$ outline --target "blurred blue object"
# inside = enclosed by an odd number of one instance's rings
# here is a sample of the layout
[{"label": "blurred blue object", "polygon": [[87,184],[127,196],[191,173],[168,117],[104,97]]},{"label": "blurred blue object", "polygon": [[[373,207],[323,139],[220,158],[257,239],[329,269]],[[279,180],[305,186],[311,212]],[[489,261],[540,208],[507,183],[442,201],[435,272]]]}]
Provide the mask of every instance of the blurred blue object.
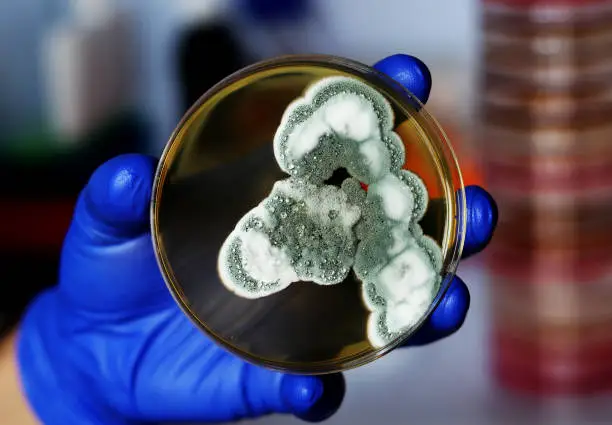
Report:
[{"label": "blurred blue object", "polygon": [[238,0],[245,14],[258,21],[262,21],[268,23],[274,22],[291,21],[299,20],[307,16],[311,11],[311,2],[307,0]]}]

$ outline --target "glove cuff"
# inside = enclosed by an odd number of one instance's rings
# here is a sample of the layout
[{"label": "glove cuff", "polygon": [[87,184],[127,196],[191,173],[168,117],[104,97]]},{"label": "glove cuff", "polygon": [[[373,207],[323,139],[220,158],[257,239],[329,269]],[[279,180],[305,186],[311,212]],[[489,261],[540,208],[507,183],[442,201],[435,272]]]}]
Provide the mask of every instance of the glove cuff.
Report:
[{"label": "glove cuff", "polygon": [[86,369],[80,367],[83,360],[88,359],[73,341],[68,341],[70,333],[65,331],[72,320],[67,313],[67,308],[63,307],[56,288],[43,293],[29,306],[22,320],[17,342],[17,358],[24,394],[34,412],[42,423],[49,425],[127,425],[129,424],[111,409],[106,407],[102,398],[97,395],[95,376],[88,374]]}]

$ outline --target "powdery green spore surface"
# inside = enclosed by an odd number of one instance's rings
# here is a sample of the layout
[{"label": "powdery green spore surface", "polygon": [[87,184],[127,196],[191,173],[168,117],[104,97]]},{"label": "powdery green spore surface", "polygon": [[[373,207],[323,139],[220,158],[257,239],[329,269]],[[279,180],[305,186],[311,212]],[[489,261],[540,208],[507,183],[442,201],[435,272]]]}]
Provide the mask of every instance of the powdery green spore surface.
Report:
[{"label": "powdery green spore surface", "polygon": [[[425,185],[417,175],[401,168],[405,161],[405,152],[400,138],[393,130],[393,110],[384,97],[368,85],[350,77],[329,77],[317,82],[287,108],[274,139],[275,156],[280,168],[290,176],[276,183],[268,197],[243,217],[221,247],[218,264],[219,274],[224,285],[239,296],[252,299],[268,296],[300,282],[311,282],[322,285],[333,285],[344,281],[352,271],[361,282],[364,302],[370,312],[367,337],[374,347],[383,347],[415,326],[427,312],[439,289],[442,265],[442,251],[434,240],[424,235],[418,223],[427,209],[428,195]],[[336,169],[345,168],[350,175],[339,188],[325,183]],[[368,185],[367,193],[361,188],[360,181]]]}]

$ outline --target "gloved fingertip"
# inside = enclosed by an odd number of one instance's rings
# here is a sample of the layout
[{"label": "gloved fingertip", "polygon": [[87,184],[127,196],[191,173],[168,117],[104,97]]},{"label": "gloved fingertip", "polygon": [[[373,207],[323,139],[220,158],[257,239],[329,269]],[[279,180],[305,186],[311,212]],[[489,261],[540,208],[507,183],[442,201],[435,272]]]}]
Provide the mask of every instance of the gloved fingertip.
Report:
[{"label": "gloved fingertip", "polygon": [[421,346],[429,344],[447,337],[451,335],[461,328],[466,318],[469,308],[471,300],[469,291],[465,283],[457,276],[455,276],[444,296],[440,301],[437,307],[417,332],[407,340],[404,346]]},{"label": "gloved fingertip", "polygon": [[288,375],[284,377],[281,387],[282,396],[285,402],[291,409],[293,414],[297,417],[308,422],[320,422],[326,420],[336,412],[340,406],[344,398],[346,388],[344,378],[342,374],[329,374],[331,375],[313,376],[298,376]]},{"label": "gloved fingertip", "polygon": [[92,175],[83,193],[86,212],[92,220],[104,226],[106,231],[115,231],[119,233],[129,233],[142,230],[149,222],[149,205],[156,163],[155,158],[146,155],[132,154],[126,154],[114,158],[101,165]]},{"label": "gloved fingertip", "polygon": [[432,83],[432,77],[429,69],[426,64],[416,57],[404,54],[395,54],[385,58],[375,64],[374,68],[383,73],[389,76],[401,84],[423,104],[427,103],[431,91]]},{"label": "gloved fingertip", "polygon": [[319,401],[323,393],[323,383],[317,377],[309,376],[302,376],[286,375],[283,379],[281,386],[281,394],[284,401],[291,409],[296,414],[307,412]]},{"label": "gloved fingertip", "polygon": [[474,185],[466,187],[465,191],[467,212],[466,235],[463,252],[463,257],[466,258],[483,250],[488,244],[492,237],[498,221],[498,210],[496,202],[490,194],[484,189]]},{"label": "gloved fingertip", "polygon": [[471,300],[470,294],[466,284],[457,276],[455,276],[448,290],[433,313],[430,318],[430,327],[441,335],[447,336],[459,329],[464,322],[468,312]]}]

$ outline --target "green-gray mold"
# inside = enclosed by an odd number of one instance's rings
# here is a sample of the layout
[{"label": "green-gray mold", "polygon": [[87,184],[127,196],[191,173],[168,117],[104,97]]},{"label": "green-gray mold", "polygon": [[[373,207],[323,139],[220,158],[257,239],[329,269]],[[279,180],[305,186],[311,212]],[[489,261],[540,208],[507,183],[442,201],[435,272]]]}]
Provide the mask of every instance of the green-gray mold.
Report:
[{"label": "green-gray mold", "polygon": [[[439,289],[442,264],[442,251],[435,241],[424,234],[418,223],[427,209],[428,195],[425,185],[415,173],[401,169],[406,159],[403,143],[394,130],[393,108],[382,95],[361,80],[345,77],[330,77],[319,81],[307,89],[303,97],[294,101],[286,110],[274,140],[275,156],[280,167],[289,177],[276,183],[268,197],[242,219],[224,243],[219,256],[219,271],[223,283],[238,295],[250,298],[263,297],[282,290],[292,283],[308,281],[323,285],[332,285],[344,281],[352,269],[361,282],[364,303],[371,312],[367,335],[374,347],[384,346],[416,325],[426,312]],[[345,168],[351,177],[343,181],[340,188],[324,183],[339,168]],[[359,182],[369,185],[366,193]]]}]

